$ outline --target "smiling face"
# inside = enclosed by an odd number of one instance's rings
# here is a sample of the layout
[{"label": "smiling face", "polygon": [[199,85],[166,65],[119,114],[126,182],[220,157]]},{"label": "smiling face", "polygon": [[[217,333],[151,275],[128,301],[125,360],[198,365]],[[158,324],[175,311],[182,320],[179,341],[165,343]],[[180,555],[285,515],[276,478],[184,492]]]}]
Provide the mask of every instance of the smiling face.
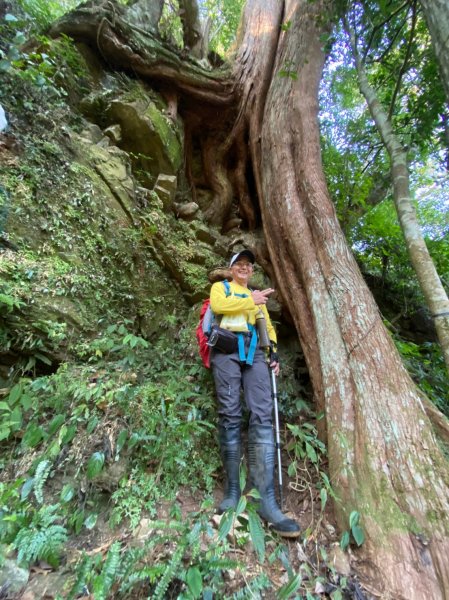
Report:
[{"label": "smiling face", "polygon": [[240,285],[247,288],[247,284],[253,272],[253,264],[244,256],[235,262],[231,268],[231,272],[233,280]]}]

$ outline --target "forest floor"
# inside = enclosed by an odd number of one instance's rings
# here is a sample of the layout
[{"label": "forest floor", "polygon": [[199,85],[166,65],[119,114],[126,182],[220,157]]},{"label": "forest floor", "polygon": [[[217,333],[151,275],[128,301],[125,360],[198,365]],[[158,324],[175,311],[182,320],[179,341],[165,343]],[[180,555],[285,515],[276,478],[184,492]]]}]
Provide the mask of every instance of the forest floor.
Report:
[{"label": "forest floor", "polygon": [[[311,488],[304,491],[300,502],[292,481],[285,475],[284,484],[284,512],[298,521],[301,527],[301,536],[296,540],[281,539],[266,528],[266,558],[262,564],[251,543],[247,527],[236,525],[228,535],[229,546],[227,557],[239,564],[224,573],[225,588],[223,597],[214,594],[213,598],[261,598],[277,600],[281,598],[304,598],[308,600],[317,600],[322,598],[368,600],[375,598],[358,580],[351,567],[354,557],[351,547],[343,552],[330,508],[321,512],[319,495],[311,492]],[[124,525],[111,529],[105,512],[99,518],[94,529],[90,530],[83,529],[83,533],[77,536],[71,536],[66,548],[66,558],[57,571],[44,561],[40,561],[30,568],[30,577],[26,588],[13,600],[53,600],[58,597],[65,597],[64,592],[82,555],[106,557],[113,543],[120,542],[122,549],[144,546],[145,540],[153,535],[160,521],[170,521],[170,503],[161,501],[156,516],[143,515],[138,527],[133,531]],[[176,498],[182,514],[181,520],[199,512],[204,498],[202,493],[180,490]],[[271,589],[245,594],[244,589],[250,589],[249,583],[262,574],[266,574],[271,583]],[[145,560],[152,562],[171,551],[167,539],[164,544],[153,547]],[[183,595],[176,578],[163,597],[168,599],[187,598],[192,597]],[[153,598],[146,585],[139,589],[135,588],[127,597],[135,599]],[[298,584],[290,593],[280,593],[292,579],[292,573],[301,574]],[[76,598],[96,600],[100,597],[86,586]],[[210,510],[210,524],[218,534],[221,517]],[[213,495],[215,504],[219,504],[223,491],[219,481]],[[287,559],[284,563],[273,558],[281,549]],[[115,598],[113,591],[107,598]]]}]

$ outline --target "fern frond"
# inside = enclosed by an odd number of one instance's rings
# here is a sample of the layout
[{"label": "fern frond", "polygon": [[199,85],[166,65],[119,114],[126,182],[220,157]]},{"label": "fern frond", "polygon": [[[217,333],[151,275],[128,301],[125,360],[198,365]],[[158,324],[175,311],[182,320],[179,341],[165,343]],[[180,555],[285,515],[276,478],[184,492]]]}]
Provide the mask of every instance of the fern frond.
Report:
[{"label": "fern frond", "polygon": [[159,581],[156,587],[152,596],[153,600],[163,600],[170,583],[176,574],[184,553],[185,547],[184,545],[180,545],[175,551],[166,567],[163,575]]},{"label": "fern frond", "polygon": [[120,557],[121,547],[120,543],[116,541],[111,546],[108,553],[100,574],[94,579],[93,589],[95,600],[106,600],[113,585],[117,580],[120,563]]},{"label": "fern frond", "polygon": [[252,543],[257,554],[259,560],[262,564],[264,562],[265,550],[265,532],[263,527],[259,515],[254,511],[249,511],[248,513],[249,529]]},{"label": "fern frond", "polygon": [[55,506],[43,507],[35,514],[31,525],[20,530],[14,539],[13,546],[18,552],[18,562],[29,565],[38,560],[44,560],[54,567],[58,566],[61,547],[67,542],[67,530],[61,525],[57,525],[52,522],[58,518],[54,513],[58,506],[54,505]]},{"label": "fern frond", "polygon": [[41,504],[43,504],[43,487],[45,483],[49,476],[52,465],[51,461],[45,460],[40,461],[36,468],[33,485],[35,498]]},{"label": "fern frond", "polygon": [[84,554],[80,562],[76,565],[75,575],[76,577],[68,594],[66,600],[73,600],[82,594],[84,591],[88,577],[88,573],[92,570],[92,559],[88,555]]},{"label": "fern frond", "polygon": [[48,527],[61,517],[57,512],[60,508],[60,504],[55,504],[53,505],[46,505],[41,507],[38,512],[34,515],[33,519],[33,523],[39,528],[44,529]]},{"label": "fern frond", "polygon": [[230,600],[252,600],[255,598],[259,598],[262,591],[272,587],[272,585],[269,579],[265,573],[262,573],[250,581],[245,583],[245,587],[238,591],[233,594],[230,598]]},{"label": "fern frond", "polygon": [[53,525],[45,530],[45,542],[42,548],[41,554],[38,558],[42,558],[52,566],[56,568],[59,564],[59,558],[62,546],[67,542],[67,531],[62,525]]},{"label": "fern frond", "polygon": [[148,581],[154,583],[158,578],[162,576],[165,569],[163,565],[156,565],[154,566],[147,566],[140,568],[136,571],[132,572],[129,576],[126,577],[122,583],[119,591],[122,593],[130,592],[135,586],[143,581]]},{"label": "fern frond", "polygon": [[208,562],[208,568],[211,570],[224,570],[222,571],[234,570],[242,567],[242,563],[238,561],[230,559],[224,558],[212,557]]}]

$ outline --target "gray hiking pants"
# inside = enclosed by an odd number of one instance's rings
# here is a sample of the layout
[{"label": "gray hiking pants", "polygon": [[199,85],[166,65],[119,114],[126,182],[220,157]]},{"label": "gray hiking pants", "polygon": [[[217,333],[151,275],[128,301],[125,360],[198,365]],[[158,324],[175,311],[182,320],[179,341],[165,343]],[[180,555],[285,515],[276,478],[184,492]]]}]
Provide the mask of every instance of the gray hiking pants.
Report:
[{"label": "gray hiking pants", "polygon": [[272,425],[272,403],[270,377],[264,353],[258,346],[255,353],[252,367],[240,362],[238,352],[230,354],[225,354],[215,350],[211,351],[211,362],[215,383],[218,405],[219,424],[226,429],[240,425],[242,416],[242,407],[240,399],[240,392],[242,388],[246,405],[250,413],[250,425]]}]

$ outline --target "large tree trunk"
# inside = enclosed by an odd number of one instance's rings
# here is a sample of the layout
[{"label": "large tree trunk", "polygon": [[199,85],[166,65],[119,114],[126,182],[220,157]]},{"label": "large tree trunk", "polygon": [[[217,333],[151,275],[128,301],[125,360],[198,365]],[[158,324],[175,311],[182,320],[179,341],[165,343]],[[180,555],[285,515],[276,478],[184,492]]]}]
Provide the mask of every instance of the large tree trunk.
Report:
[{"label": "large tree trunk", "polygon": [[354,32],[347,23],[346,28],[350,36],[360,89],[368,105],[372,117],[390,158],[391,170],[393,185],[393,198],[411,262],[428,307],[434,320],[438,337],[449,374],[449,300],[424,240],[410,193],[408,161],[406,151],[394,132],[389,116],[382,106],[375,91],[370,85],[358,51]]},{"label": "large tree trunk", "polygon": [[425,17],[431,34],[432,41],[437,59],[439,63],[442,80],[445,91],[448,104],[449,106],[449,3],[445,0],[419,0],[423,8]]},{"label": "large tree trunk", "polygon": [[[348,513],[357,509],[362,516],[366,539],[358,566],[365,577],[371,577],[381,592],[397,599],[449,598],[449,568],[447,558],[449,547],[448,463],[440,450],[416,388],[404,368],[339,227],[334,208],[329,198],[321,164],[317,110],[317,94],[323,63],[322,38],[328,31],[325,2],[301,0],[262,3],[257,0],[248,0],[246,12],[247,29],[239,60],[250,97],[245,99],[246,105],[259,110],[257,115],[247,113],[250,126],[250,144],[267,242],[281,292],[290,309],[303,345],[318,402],[325,407],[331,480],[338,497],[336,512],[341,528],[348,529]],[[270,46],[276,45],[276,61],[272,69],[271,55],[264,55],[260,45]],[[279,31],[280,18],[292,22],[285,31]],[[271,84],[266,95],[266,82],[269,77]],[[280,78],[280,70],[290,75]]]}]

